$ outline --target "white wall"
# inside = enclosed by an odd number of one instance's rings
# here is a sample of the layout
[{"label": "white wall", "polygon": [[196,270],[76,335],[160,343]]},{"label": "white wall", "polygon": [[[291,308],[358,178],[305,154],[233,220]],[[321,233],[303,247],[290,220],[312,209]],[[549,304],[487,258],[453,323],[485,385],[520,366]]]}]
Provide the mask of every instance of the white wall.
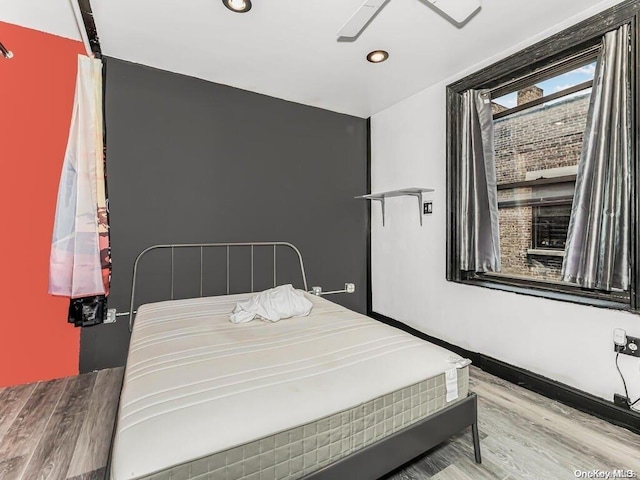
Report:
[{"label": "white wall", "polygon": [[[418,94],[372,117],[372,192],[413,186],[433,188],[434,215],[424,217],[424,227],[419,226],[417,201],[414,197],[387,200],[386,226],[382,227],[380,206],[375,203],[372,209],[372,279],[374,311],[403,322],[430,335],[475,352],[479,352],[548,377],[611,401],[615,392],[623,393],[622,384],[615,369],[612,336],[613,328],[624,328],[629,335],[640,336],[640,316],[622,312],[561,302],[447,282],[445,278],[446,226],[446,156],[445,135],[446,85],[500,58],[492,58]],[[621,355],[620,361],[633,399],[640,396],[640,360]],[[566,22],[524,44],[514,46],[504,53],[503,57],[594,14],[617,2],[605,2],[596,8]]]}]

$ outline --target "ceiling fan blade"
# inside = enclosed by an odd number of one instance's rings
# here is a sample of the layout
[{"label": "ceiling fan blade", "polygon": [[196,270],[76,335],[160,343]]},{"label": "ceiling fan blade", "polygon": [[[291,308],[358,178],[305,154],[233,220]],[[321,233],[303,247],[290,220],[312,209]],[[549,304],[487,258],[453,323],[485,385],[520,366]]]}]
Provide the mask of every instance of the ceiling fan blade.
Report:
[{"label": "ceiling fan blade", "polygon": [[463,23],[482,6],[479,0],[425,0],[435,8],[459,24]]},{"label": "ceiling fan blade", "polygon": [[342,27],[338,32],[338,37],[355,38],[364,28],[376,13],[383,5],[388,0],[367,0]]}]

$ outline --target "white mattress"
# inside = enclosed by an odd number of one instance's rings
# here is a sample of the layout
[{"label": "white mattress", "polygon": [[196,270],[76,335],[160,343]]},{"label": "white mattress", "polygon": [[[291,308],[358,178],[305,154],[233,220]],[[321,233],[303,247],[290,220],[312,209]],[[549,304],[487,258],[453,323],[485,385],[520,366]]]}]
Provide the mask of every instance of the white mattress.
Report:
[{"label": "white mattress", "polygon": [[118,480],[136,478],[262,438],[345,410],[440,374],[453,367],[447,360],[450,352],[321,298],[307,295],[315,305],[309,317],[288,319],[275,323],[256,321],[244,324],[231,324],[227,318],[235,303],[249,297],[245,294],[156,303],[142,306],[137,315],[130,346],[113,449],[111,479]]}]

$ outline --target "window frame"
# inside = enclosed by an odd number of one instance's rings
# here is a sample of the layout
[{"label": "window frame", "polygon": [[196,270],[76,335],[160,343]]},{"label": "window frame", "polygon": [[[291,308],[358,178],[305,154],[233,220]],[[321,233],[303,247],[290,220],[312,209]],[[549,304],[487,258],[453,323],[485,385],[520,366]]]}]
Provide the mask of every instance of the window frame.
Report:
[{"label": "window frame", "polygon": [[458,227],[459,195],[459,171],[462,99],[462,94],[469,89],[491,89],[495,98],[532,83],[535,79],[549,76],[551,72],[564,70],[575,64],[582,62],[600,48],[602,36],[626,23],[631,24],[631,77],[632,97],[631,128],[634,133],[640,114],[640,76],[636,73],[640,64],[640,0],[627,0],[464,78],[447,86],[446,90],[447,120],[447,236],[446,277],[448,281],[581,304],[640,312],[640,220],[637,215],[640,210],[640,166],[640,135],[635,134],[632,139],[633,151],[631,170],[630,286],[628,292],[602,292],[564,284],[501,276],[497,274],[476,274],[460,270]]}]

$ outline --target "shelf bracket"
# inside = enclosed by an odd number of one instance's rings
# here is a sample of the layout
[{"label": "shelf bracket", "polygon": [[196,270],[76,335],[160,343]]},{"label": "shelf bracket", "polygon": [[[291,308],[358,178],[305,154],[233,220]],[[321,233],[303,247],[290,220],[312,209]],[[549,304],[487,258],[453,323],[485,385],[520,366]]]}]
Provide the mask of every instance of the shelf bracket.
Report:
[{"label": "shelf bracket", "polygon": [[418,201],[418,207],[420,224],[422,227],[423,223],[423,215],[422,211],[423,199],[423,194],[422,192],[410,193],[409,192],[405,194],[407,195],[416,197]]},{"label": "shelf bracket", "polygon": [[422,188],[417,188],[409,188],[377,193],[372,193],[355,197],[357,199],[361,199],[380,202],[382,210],[382,226],[385,227],[386,213],[386,198],[392,198],[404,196],[413,196],[417,198],[420,224],[422,227],[423,223],[423,194],[426,192],[434,192],[434,189]]},{"label": "shelf bracket", "polygon": [[381,198],[371,198],[372,201],[379,201],[381,205],[382,211],[382,225],[384,228],[385,224],[385,198],[383,197]]}]

